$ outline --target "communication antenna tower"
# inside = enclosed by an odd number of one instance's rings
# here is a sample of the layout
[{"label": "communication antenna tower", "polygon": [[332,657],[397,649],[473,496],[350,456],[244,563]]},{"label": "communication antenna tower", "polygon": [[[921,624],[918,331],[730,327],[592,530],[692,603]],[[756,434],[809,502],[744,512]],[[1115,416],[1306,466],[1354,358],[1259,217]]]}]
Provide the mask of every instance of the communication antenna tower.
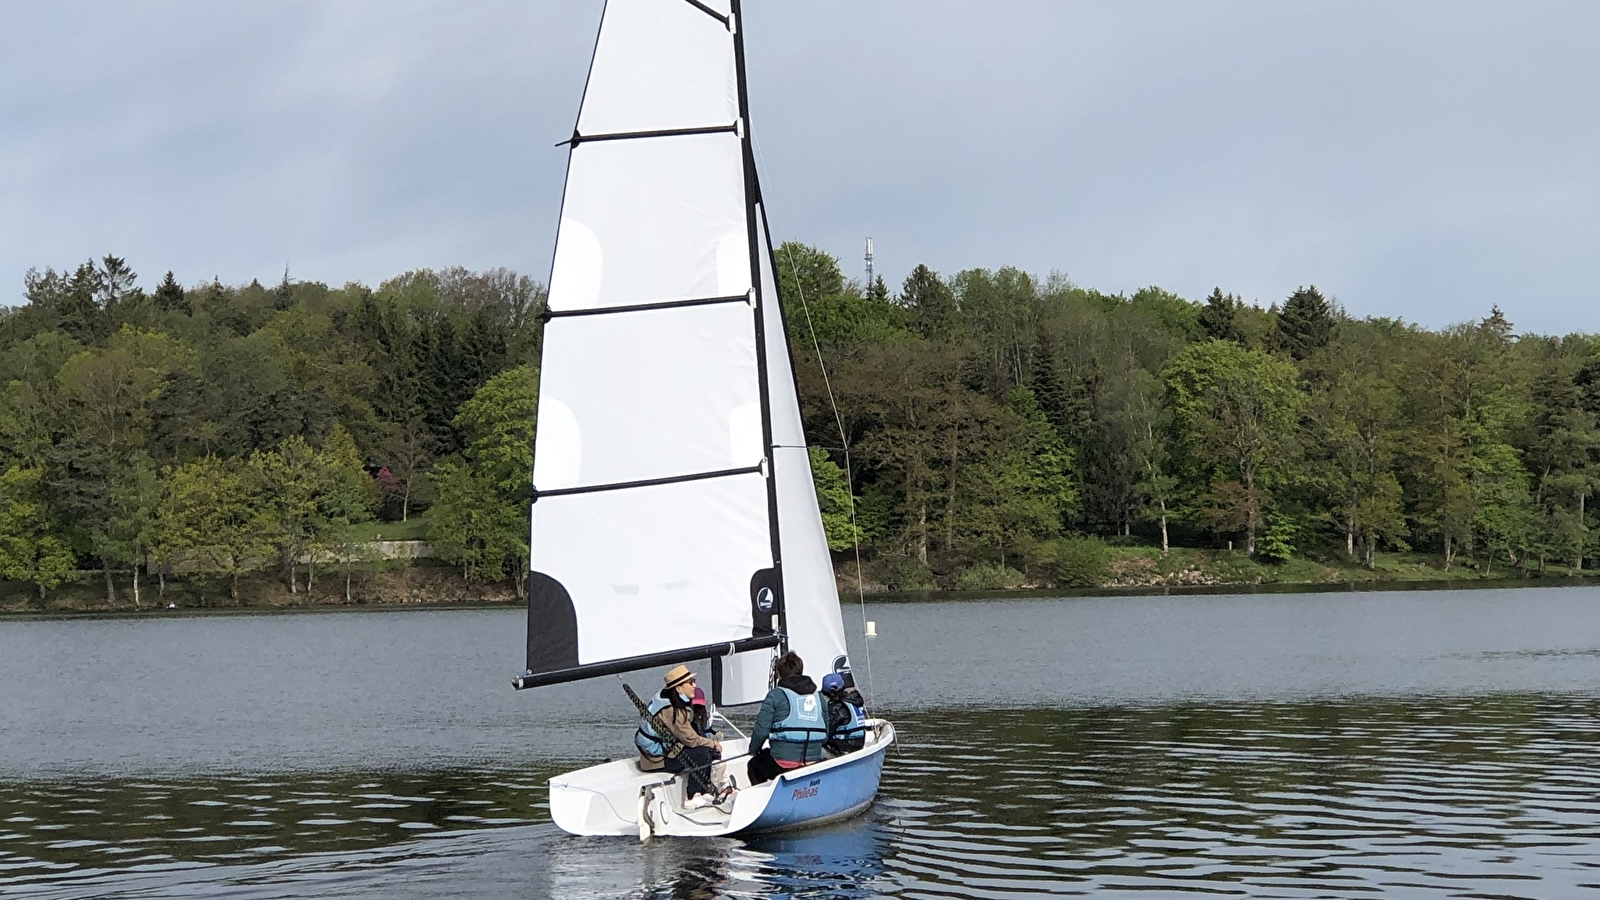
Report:
[{"label": "communication antenna tower", "polygon": [[867,237],[865,242],[866,290],[870,292],[874,283],[874,277],[873,264],[874,260],[873,249],[873,242],[871,237]]}]

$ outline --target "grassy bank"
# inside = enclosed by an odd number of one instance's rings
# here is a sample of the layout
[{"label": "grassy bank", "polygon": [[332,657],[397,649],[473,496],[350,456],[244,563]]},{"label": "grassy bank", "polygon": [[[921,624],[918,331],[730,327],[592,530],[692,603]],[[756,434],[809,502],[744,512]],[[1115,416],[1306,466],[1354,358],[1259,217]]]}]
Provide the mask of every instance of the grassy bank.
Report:
[{"label": "grassy bank", "polygon": [[[1094,592],[1272,586],[1287,588],[1347,585],[1421,585],[1535,583],[1600,577],[1600,571],[1548,564],[1543,573],[1480,565],[1460,558],[1447,570],[1437,554],[1379,553],[1371,569],[1339,553],[1323,559],[1296,557],[1281,562],[1269,561],[1237,551],[1174,547],[1164,554],[1157,546],[1110,546],[1098,541],[1083,541],[1076,547],[1068,546],[1043,563],[1022,568],[980,563],[942,571],[904,559],[870,559],[863,566],[862,586],[867,594],[917,595],[967,593],[1077,591]],[[858,592],[855,562],[849,558],[837,567],[841,592],[847,595]]]},{"label": "grassy bank", "polygon": [[[899,599],[970,596],[1097,594],[1245,590],[1313,590],[1365,585],[1394,588],[1572,583],[1579,579],[1600,579],[1600,572],[1550,565],[1542,576],[1498,567],[1491,569],[1460,560],[1447,571],[1436,554],[1380,553],[1371,570],[1339,555],[1325,560],[1295,558],[1282,562],[1267,562],[1236,551],[1174,548],[1164,555],[1158,547],[1097,545],[1089,559],[1057,560],[1060,566],[1024,572],[995,564],[971,565],[942,572],[891,558],[866,561],[865,591],[870,598]],[[291,591],[280,578],[262,572],[240,580],[238,599],[232,597],[226,579],[186,577],[142,578],[137,605],[129,572],[116,573],[116,602],[108,602],[101,573],[81,572],[40,600],[33,586],[19,581],[0,582],[0,613],[97,613],[165,609],[224,609],[326,607],[348,605],[414,607],[419,605],[512,604],[519,601],[511,584],[468,584],[457,569],[426,559],[365,565],[352,570],[347,598],[343,571],[323,571],[308,589],[302,568],[298,590]],[[841,596],[852,597],[858,590],[853,557],[837,566]],[[395,523],[388,523],[382,537],[388,539]]]},{"label": "grassy bank", "polygon": [[309,587],[302,568],[297,591],[291,591],[282,579],[261,573],[240,579],[238,599],[232,598],[228,581],[220,578],[168,577],[163,588],[159,578],[141,577],[137,604],[130,574],[122,571],[115,576],[116,600],[109,603],[100,572],[83,572],[48,593],[42,602],[32,585],[14,581],[0,582],[0,613],[97,613],[163,609],[283,608],[352,605],[402,606],[501,603],[515,603],[518,599],[511,584],[468,584],[457,569],[422,560],[414,563],[393,563],[356,568],[351,573],[348,599],[343,571],[321,572]]}]

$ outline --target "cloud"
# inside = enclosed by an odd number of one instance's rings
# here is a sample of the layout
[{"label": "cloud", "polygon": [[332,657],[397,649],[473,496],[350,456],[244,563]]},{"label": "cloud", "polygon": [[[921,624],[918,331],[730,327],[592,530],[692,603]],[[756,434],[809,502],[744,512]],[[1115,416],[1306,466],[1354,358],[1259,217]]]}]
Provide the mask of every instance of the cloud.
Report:
[{"label": "cloud", "polygon": [[[1600,58],[1591,51],[1600,11],[1593,3],[1160,2],[814,2],[749,5],[747,27],[753,120],[775,231],[829,249],[855,273],[864,236],[875,237],[879,270],[895,281],[920,261],[945,272],[1010,264],[1118,292],[1154,283],[1196,298],[1218,285],[1267,304],[1310,282],[1339,297],[1353,313],[1398,316],[1436,326],[1503,306],[1520,327],[1548,332],[1600,328]],[[571,131],[600,11],[597,3],[63,3],[17,6],[0,38],[0,300],[19,300],[22,271],[112,252],[129,257],[149,283],[170,267],[182,281],[276,279],[286,263],[297,278],[372,283],[415,266],[509,266],[543,278],[548,269],[566,156],[553,145]]]}]

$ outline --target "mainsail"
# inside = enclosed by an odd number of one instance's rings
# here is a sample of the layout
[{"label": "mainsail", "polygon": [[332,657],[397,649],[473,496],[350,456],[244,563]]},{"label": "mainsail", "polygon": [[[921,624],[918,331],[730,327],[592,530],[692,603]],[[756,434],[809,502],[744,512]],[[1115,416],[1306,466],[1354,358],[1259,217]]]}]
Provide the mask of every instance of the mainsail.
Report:
[{"label": "mainsail", "polygon": [[722,703],[752,702],[766,692],[771,649],[785,641],[818,673],[843,663],[844,641],[837,596],[813,487],[749,133],[738,0],[608,0],[571,147],[545,327],[533,479],[527,673],[515,683],[526,687],[693,659],[717,658],[712,680]]}]

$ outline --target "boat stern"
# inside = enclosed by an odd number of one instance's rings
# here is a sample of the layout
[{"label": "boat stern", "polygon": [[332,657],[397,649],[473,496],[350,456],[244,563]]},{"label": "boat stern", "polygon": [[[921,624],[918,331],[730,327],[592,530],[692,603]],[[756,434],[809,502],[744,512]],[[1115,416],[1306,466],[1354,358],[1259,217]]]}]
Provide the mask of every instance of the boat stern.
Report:
[{"label": "boat stern", "polygon": [[894,727],[881,719],[869,723],[873,730],[874,741],[862,750],[843,757],[781,775],[772,784],[770,797],[758,816],[740,830],[751,833],[818,826],[841,820],[857,814],[872,804],[877,792],[887,748],[894,740]]}]

